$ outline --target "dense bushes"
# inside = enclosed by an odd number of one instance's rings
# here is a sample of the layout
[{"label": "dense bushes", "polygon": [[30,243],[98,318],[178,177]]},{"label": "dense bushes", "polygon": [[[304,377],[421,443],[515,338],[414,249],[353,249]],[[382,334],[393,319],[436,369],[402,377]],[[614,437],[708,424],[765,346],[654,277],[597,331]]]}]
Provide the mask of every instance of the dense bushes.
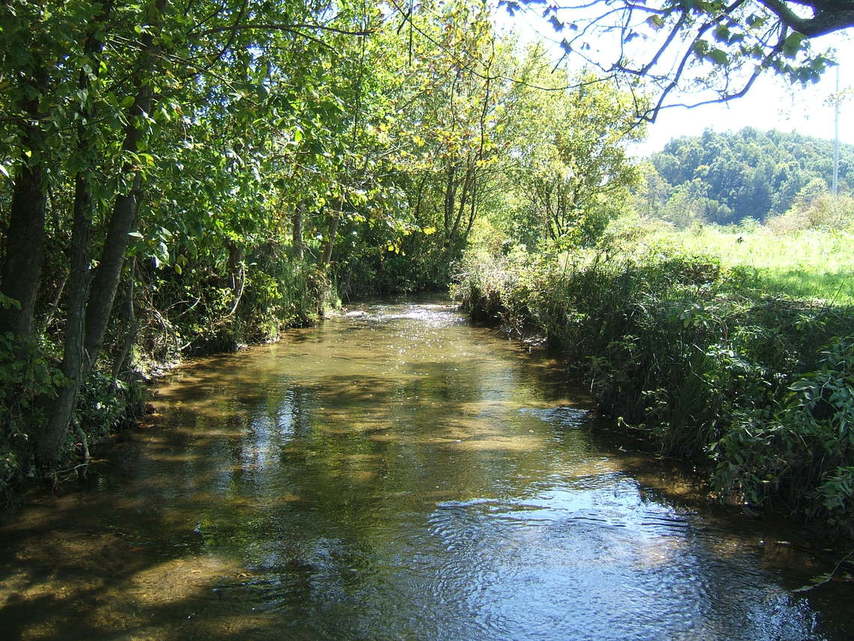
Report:
[{"label": "dense bushes", "polygon": [[316,267],[274,254],[269,257],[256,256],[237,262],[232,268],[200,263],[193,269],[187,268],[179,274],[170,268],[163,270],[143,270],[141,292],[142,312],[146,320],[141,332],[141,347],[158,361],[168,361],[182,354],[201,354],[219,351],[231,351],[241,344],[274,339],[282,327],[307,325],[316,320],[332,295],[328,277]]},{"label": "dense bushes", "polygon": [[490,318],[517,332],[540,334],[588,379],[600,407],[624,427],[648,435],[664,453],[707,463],[715,490],[723,496],[779,508],[808,517],[820,517],[852,535],[854,449],[852,445],[854,342],[854,319],[849,311],[791,300],[758,297],[743,287],[743,274],[725,269],[713,258],[658,252],[622,252],[622,258],[609,258],[607,250],[532,255],[518,248],[507,256],[473,252],[468,255],[454,292],[472,317]]},{"label": "dense bushes", "polygon": [[778,401],[769,407],[744,409],[735,414],[731,425],[722,438],[711,446],[713,458],[717,461],[715,480],[720,487],[739,487],[749,500],[758,503],[778,498],[804,515],[823,515],[835,526],[854,534],[854,429],[854,342],[851,337],[833,339],[827,349],[822,351],[818,367],[796,379]]}]

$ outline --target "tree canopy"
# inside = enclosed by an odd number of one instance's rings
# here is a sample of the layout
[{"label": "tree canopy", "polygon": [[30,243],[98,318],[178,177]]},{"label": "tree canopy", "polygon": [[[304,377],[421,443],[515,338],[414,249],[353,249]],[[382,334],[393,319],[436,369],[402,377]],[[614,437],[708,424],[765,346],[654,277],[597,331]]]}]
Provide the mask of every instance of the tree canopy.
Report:
[{"label": "tree canopy", "polygon": [[142,364],[273,337],[284,326],[309,322],[334,297],[445,286],[479,220],[490,215],[510,234],[526,220],[526,239],[582,242],[602,226],[634,177],[622,145],[638,132],[628,114],[631,97],[599,79],[552,72],[547,51],[496,37],[487,7],[476,1],[423,2],[404,11],[394,3],[284,0],[148,0],[144,2],[19,0],[0,6],[0,182],[0,366],[8,376],[0,396],[0,484],[36,463],[48,469],[80,445],[76,427],[113,424]]}]

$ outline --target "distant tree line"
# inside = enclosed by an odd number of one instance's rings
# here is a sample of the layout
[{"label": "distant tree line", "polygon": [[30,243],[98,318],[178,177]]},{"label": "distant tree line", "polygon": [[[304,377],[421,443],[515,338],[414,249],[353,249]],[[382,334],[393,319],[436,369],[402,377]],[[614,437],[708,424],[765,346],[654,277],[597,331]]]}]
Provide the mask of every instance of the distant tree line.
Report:
[{"label": "distant tree line", "polygon": [[[644,170],[641,184],[637,191],[637,208],[644,215],[663,218],[679,226],[700,222],[723,224],[735,224],[747,218],[763,221],[772,216],[785,213],[797,202],[805,202],[828,191],[833,175],[833,142],[792,133],[762,132],[750,127],[734,133],[718,133],[707,129],[701,136],[677,138],[669,142],[662,151],[651,156]],[[839,194],[850,194],[854,185],[854,146],[844,145],[840,148]]]}]

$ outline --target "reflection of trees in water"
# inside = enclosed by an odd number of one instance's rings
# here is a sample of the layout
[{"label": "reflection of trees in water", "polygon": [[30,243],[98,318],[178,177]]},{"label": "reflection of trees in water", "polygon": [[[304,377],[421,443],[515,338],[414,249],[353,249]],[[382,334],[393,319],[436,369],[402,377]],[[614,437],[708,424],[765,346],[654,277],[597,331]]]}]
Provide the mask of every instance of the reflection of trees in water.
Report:
[{"label": "reflection of trees in water", "polygon": [[[594,616],[602,639],[637,637],[641,628],[649,638],[809,639],[810,607],[788,602],[773,574],[762,572],[753,550],[729,530],[709,529],[707,517],[687,516],[685,505],[644,487],[641,472],[650,470],[647,460],[636,456],[638,471],[576,422],[576,412],[560,405],[565,388],[552,369],[507,352],[504,344],[462,327],[452,339],[474,357],[419,353],[390,372],[382,358],[387,347],[378,338],[335,370],[317,354],[317,367],[275,373],[260,359],[238,367],[233,361],[193,383],[193,398],[173,396],[184,403],[156,446],[147,450],[129,493],[141,496],[150,510],[122,509],[115,497],[105,494],[81,511],[83,522],[103,523],[105,510],[129,532],[109,546],[142,540],[151,550],[117,552],[137,559],[127,564],[129,577],[166,557],[230,558],[240,568],[210,591],[210,576],[184,601],[144,612],[183,622],[188,612],[204,612],[214,622],[206,639],[231,638],[228,626],[254,607],[266,618],[244,638],[527,639],[548,619],[548,638],[566,637],[573,626],[591,636]],[[75,568],[72,550],[56,562],[45,549],[43,563]],[[725,553],[720,544],[734,541]]]}]

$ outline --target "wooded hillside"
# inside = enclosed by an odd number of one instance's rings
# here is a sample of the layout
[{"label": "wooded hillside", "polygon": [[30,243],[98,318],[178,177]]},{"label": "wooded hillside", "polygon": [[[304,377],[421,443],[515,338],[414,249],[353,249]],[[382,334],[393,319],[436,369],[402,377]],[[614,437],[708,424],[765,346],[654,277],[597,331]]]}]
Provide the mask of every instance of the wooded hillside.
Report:
[{"label": "wooded hillside", "polygon": [[[792,207],[798,197],[811,198],[828,190],[833,184],[833,141],[774,131],[765,132],[746,128],[734,133],[719,133],[708,130],[701,136],[676,138],[668,143],[662,152],[652,155],[640,191],[640,208],[644,214],[672,219],[678,224],[683,218],[692,217],[700,222],[731,224],[749,218],[763,221],[770,216],[784,213]],[[839,194],[849,194],[854,187],[854,146],[842,145],[840,149]]]}]

